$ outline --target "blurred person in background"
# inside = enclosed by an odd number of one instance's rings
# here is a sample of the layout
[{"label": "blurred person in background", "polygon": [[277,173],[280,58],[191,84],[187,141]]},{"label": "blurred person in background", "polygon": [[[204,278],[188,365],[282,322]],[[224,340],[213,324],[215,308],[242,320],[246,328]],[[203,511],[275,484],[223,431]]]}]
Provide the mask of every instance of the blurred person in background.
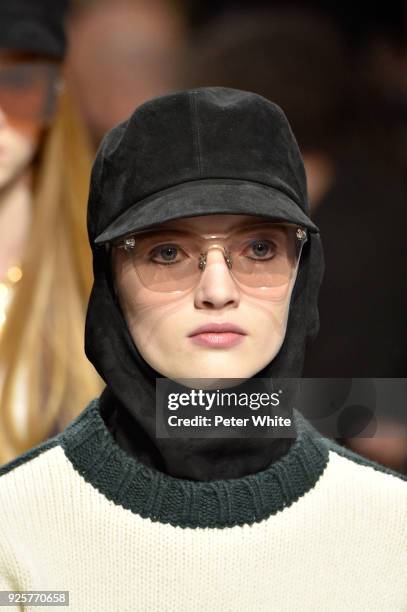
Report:
[{"label": "blurred person in background", "polygon": [[271,99],[283,108],[297,136],[306,168],[311,206],[315,209],[322,197],[334,180],[336,160],[346,119],[346,100],[348,83],[349,59],[346,46],[333,22],[318,12],[298,9],[267,9],[259,7],[227,12],[200,29],[192,40],[189,54],[186,59],[183,76],[187,83],[198,86],[211,84],[245,88]]},{"label": "blurred person in background", "polygon": [[[191,48],[191,58],[186,62],[185,79],[188,86],[220,85],[255,91],[282,106],[297,136],[306,168],[312,215],[323,234],[327,274],[319,297],[321,324],[319,337],[306,354],[304,377],[405,377],[407,369],[407,287],[404,279],[407,266],[405,243],[407,184],[403,170],[402,147],[396,137],[392,110],[380,115],[379,96],[365,95],[373,90],[363,77],[362,50],[353,55],[340,27],[325,14],[305,9],[269,9],[260,8],[226,12],[199,29]],[[397,469],[406,470],[407,446],[404,430],[406,423],[405,415],[389,407],[389,420],[379,422],[377,438],[346,440],[349,447],[361,441],[360,452]]]},{"label": "blurred person in background", "polygon": [[91,269],[85,226],[85,214],[90,165],[90,155],[86,139],[69,94],[62,82],[62,64],[65,47],[63,20],[67,6],[66,0],[2,0],[0,7],[0,324],[0,463],[6,462],[65,426],[100,388],[99,380],[84,355],[83,338],[85,309],[90,289]]},{"label": "blurred person in background", "polygon": [[[407,3],[394,2],[389,8],[377,7],[357,29],[359,33],[353,65],[354,80],[353,121],[348,137],[348,155],[343,157],[336,183],[316,212],[315,221],[331,239],[341,223],[351,237],[341,265],[333,241],[325,244],[326,261],[333,274],[326,281],[320,295],[322,335],[308,353],[305,370],[308,376],[325,375],[372,377],[407,377],[407,326],[406,321],[407,301],[405,231],[407,214]],[[389,404],[386,415],[381,415],[377,425],[377,434],[373,437],[357,437],[347,440],[347,445],[363,455],[407,474],[407,411],[405,406]],[[342,303],[340,314],[333,310],[340,299]],[[349,325],[355,330],[352,335],[344,333]],[[326,361],[326,348],[333,357]]]},{"label": "blurred person in background", "polygon": [[78,100],[82,114],[90,130],[94,142],[98,145],[104,133],[129,115],[135,106],[150,98],[177,88],[179,58],[182,52],[185,35],[185,25],[182,14],[171,0],[90,0],[76,2],[69,20],[68,31],[70,43],[70,49],[67,60],[67,78]]}]

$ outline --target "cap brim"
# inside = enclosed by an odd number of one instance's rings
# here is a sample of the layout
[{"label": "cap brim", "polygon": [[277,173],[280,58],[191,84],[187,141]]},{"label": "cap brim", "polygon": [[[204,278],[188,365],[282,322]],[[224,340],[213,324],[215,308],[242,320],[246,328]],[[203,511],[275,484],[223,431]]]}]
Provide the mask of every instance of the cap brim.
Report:
[{"label": "cap brim", "polygon": [[211,214],[237,214],[259,216],[263,216],[271,220],[292,222],[302,226],[313,232],[319,232],[318,228],[302,210],[297,203],[280,190],[258,183],[244,181],[224,180],[202,181],[198,180],[180,184],[155,194],[136,203],[117,218],[93,241],[97,244],[107,242],[129,233],[171,220]]}]

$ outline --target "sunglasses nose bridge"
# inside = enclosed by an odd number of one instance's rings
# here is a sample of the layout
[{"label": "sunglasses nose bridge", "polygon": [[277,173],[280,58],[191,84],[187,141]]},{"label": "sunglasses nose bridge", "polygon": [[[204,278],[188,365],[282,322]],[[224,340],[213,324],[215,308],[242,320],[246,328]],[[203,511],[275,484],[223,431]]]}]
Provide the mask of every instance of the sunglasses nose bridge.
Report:
[{"label": "sunglasses nose bridge", "polygon": [[218,249],[222,250],[223,256],[226,264],[229,270],[232,268],[232,256],[231,254],[225,245],[218,244],[214,244],[209,247],[205,251],[200,253],[199,260],[199,270],[204,271],[206,266],[207,260],[207,256],[209,251],[214,249]]}]

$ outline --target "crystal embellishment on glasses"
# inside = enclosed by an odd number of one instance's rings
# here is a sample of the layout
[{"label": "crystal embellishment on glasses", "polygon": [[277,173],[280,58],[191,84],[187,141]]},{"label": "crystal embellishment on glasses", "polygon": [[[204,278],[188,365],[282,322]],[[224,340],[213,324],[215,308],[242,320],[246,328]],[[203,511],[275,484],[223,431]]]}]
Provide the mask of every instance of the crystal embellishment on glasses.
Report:
[{"label": "crystal embellishment on glasses", "polygon": [[305,241],[307,238],[307,234],[306,230],[302,228],[298,228],[296,232],[296,236],[298,240],[303,241]]},{"label": "crystal embellishment on glasses", "polygon": [[134,237],[129,237],[124,240],[124,242],[123,246],[126,251],[130,251],[135,248],[136,241]]}]

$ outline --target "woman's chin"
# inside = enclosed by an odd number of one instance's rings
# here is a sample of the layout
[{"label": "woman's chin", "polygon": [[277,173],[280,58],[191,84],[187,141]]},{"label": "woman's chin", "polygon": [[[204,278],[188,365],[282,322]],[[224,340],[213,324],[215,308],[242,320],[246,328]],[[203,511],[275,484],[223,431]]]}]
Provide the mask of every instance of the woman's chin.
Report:
[{"label": "woman's chin", "polygon": [[215,388],[237,385],[239,380],[252,377],[260,368],[258,367],[248,368],[246,364],[241,363],[233,364],[224,363],[222,366],[205,364],[200,365],[194,368],[190,366],[183,368],[178,368],[166,377],[179,381],[186,386],[193,388]]}]

